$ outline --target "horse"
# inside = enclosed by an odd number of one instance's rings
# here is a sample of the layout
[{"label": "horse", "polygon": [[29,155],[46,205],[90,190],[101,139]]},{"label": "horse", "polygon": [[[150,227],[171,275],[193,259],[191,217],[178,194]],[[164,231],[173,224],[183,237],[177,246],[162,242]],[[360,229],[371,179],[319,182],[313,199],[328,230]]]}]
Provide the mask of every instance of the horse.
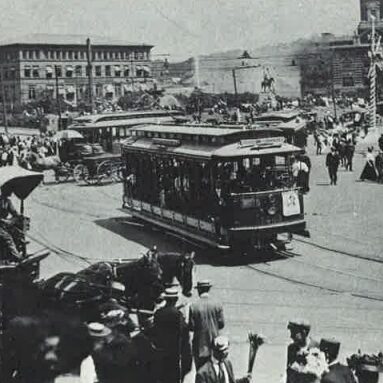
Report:
[{"label": "horse", "polygon": [[264,78],[261,84],[262,91],[266,92],[267,90],[269,91],[273,91],[274,89],[274,83],[275,81],[273,77],[269,78]]},{"label": "horse", "polygon": [[56,171],[61,165],[62,167],[62,163],[61,159],[57,156],[42,157],[40,156],[36,153],[31,152],[27,157],[27,159],[31,165],[33,170],[40,171],[48,170],[52,170]]},{"label": "horse", "polygon": [[99,307],[113,296],[113,268],[108,262],[98,262],[76,273],[67,273],[65,272],[59,273],[39,284],[40,296],[40,305],[45,308],[56,310],[61,310],[76,315],[85,320],[98,320]]}]

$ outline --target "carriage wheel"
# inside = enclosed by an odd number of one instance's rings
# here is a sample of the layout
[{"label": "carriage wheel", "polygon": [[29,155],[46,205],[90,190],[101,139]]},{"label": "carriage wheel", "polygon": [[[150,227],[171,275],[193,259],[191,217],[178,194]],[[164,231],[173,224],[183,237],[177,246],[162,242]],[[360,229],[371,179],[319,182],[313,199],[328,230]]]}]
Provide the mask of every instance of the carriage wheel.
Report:
[{"label": "carriage wheel", "polygon": [[89,182],[87,181],[89,178],[89,170],[86,166],[82,164],[79,164],[75,166],[73,170],[73,176],[77,183],[82,181]]},{"label": "carriage wheel", "polygon": [[68,181],[70,174],[71,173],[67,172],[64,174],[58,174],[57,178],[56,178],[58,183],[64,182]]},{"label": "carriage wheel", "polygon": [[112,181],[115,182],[121,182],[123,179],[123,168],[122,163],[118,162],[119,163],[113,163],[112,166]]},{"label": "carriage wheel", "polygon": [[103,161],[97,166],[96,175],[98,183],[100,183],[103,181],[113,181],[113,173],[114,175],[113,163],[110,161]]}]

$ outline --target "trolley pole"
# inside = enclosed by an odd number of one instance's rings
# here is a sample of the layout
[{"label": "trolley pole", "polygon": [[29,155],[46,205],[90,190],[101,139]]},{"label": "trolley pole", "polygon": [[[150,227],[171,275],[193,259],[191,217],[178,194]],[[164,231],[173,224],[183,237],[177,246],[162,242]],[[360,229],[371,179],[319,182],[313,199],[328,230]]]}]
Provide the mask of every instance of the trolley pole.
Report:
[{"label": "trolley pole", "polygon": [[1,92],[2,96],[3,114],[4,124],[5,130],[5,134],[8,135],[8,123],[6,107],[6,101],[5,92],[4,81],[3,68],[2,66],[0,71],[1,83]]},{"label": "trolley pole", "polygon": [[56,94],[57,105],[58,115],[58,130],[61,130],[62,124],[61,107],[59,89],[59,83],[58,78],[59,72],[57,64],[55,67],[55,76]]},{"label": "trolley pole", "polygon": [[94,109],[93,94],[93,83],[92,62],[92,52],[90,40],[88,37],[86,41],[87,50],[86,52],[87,56],[87,60],[88,78],[89,101],[90,107],[90,111],[92,114]]}]

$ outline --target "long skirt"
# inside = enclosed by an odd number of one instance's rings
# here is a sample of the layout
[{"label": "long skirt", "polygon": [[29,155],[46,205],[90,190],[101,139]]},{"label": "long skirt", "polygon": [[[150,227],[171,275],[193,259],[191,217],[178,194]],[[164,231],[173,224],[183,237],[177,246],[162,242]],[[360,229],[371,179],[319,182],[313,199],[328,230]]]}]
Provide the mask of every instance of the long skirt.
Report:
[{"label": "long skirt", "polygon": [[370,180],[375,181],[377,180],[377,176],[376,172],[375,167],[368,162],[367,162],[361,174],[360,178],[362,181],[365,180]]}]

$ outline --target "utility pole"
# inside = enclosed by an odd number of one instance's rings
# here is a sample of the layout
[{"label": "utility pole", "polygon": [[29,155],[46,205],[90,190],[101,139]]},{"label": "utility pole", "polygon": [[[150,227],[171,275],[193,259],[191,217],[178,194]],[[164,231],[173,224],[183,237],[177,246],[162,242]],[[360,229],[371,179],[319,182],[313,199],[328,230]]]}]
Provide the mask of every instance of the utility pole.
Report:
[{"label": "utility pole", "polygon": [[238,93],[237,84],[236,71],[239,70],[250,69],[254,68],[258,68],[261,66],[259,65],[244,65],[246,66],[241,66],[232,68],[232,74],[234,87],[235,99],[235,103],[238,108],[239,106]]},{"label": "utility pole", "polygon": [[59,84],[58,77],[59,73],[59,68],[56,64],[55,67],[55,79],[56,91],[56,95],[58,114],[58,130],[61,130],[62,124],[61,107],[59,89]]},{"label": "utility pole", "polygon": [[235,101],[235,106],[238,106],[238,95],[237,86],[235,68],[233,68],[232,71],[233,81],[234,85]]},{"label": "utility pole", "polygon": [[3,113],[4,124],[5,130],[5,134],[8,135],[8,124],[6,106],[6,101],[5,92],[4,81],[3,68],[2,66],[0,71],[1,83],[1,91],[2,95]]},{"label": "utility pole", "polygon": [[331,58],[331,87],[332,99],[334,111],[334,119],[337,120],[337,111],[335,95],[334,80],[334,51],[332,51]]},{"label": "utility pole", "polygon": [[89,100],[90,107],[90,111],[92,114],[94,109],[93,96],[93,83],[92,62],[92,52],[90,40],[88,37],[86,41],[87,50],[86,52],[87,56],[87,60],[88,80]]}]

